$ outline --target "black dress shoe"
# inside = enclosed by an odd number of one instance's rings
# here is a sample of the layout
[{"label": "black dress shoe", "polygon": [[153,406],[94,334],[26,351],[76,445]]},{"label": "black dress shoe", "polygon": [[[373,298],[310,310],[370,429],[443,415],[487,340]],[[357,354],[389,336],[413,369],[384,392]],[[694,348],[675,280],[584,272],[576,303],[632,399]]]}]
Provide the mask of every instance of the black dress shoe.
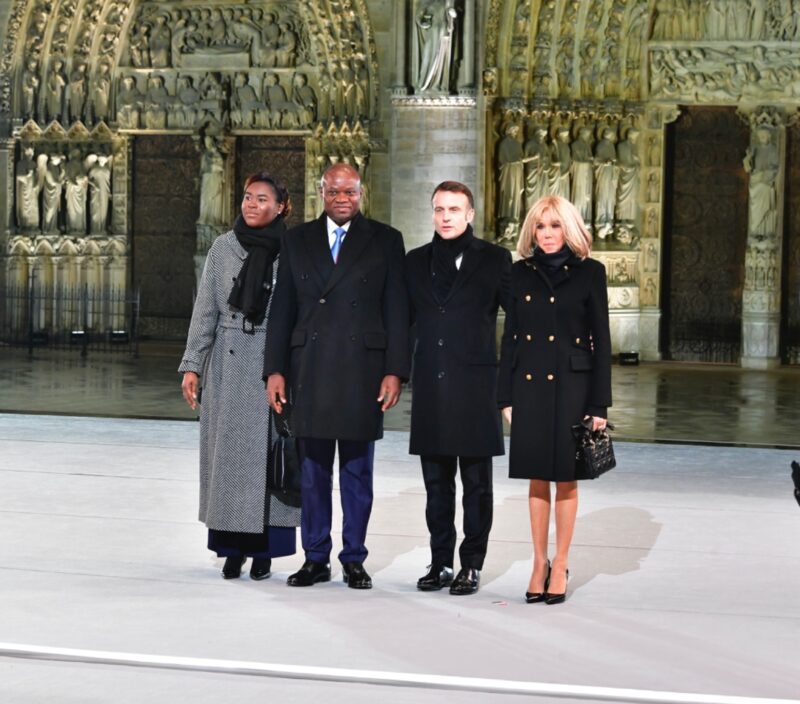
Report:
[{"label": "black dress shoe", "polygon": [[452,583],[454,575],[452,567],[442,566],[431,564],[428,573],[417,581],[417,589],[424,591],[436,591],[448,586]]},{"label": "black dress shoe", "polygon": [[362,562],[351,562],[343,564],[343,580],[350,588],[357,589],[372,589],[372,582],[371,578],[364,568]]},{"label": "black dress shoe", "polygon": [[302,587],[310,586],[316,583],[330,581],[331,575],[330,564],[306,560],[302,567],[295,573],[289,576],[287,580],[287,586]]},{"label": "black dress shoe", "polygon": [[[553,605],[561,603],[565,601],[566,595],[566,591],[562,593],[554,593],[546,592],[544,596],[544,600],[545,604],[549,605]],[[569,571],[567,568],[566,573],[566,581],[569,582]]]},{"label": "black dress shoe", "polygon": [[467,595],[477,593],[480,581],[480,570],[473,568],[462,568],[450,586],[449,593],[455,595]]},{"label": "black dress shoe", "polygon": [[271,577],[271,558],[254,558],[251,563],[250,578],[254,580],[262,580]]},{"label": "black dress shoe", "polygon": [[545,601],[550,578],[551,566],[549,559],[547,562],[547,571],[543,586],[543,592],[525,592],[525,599],[526,603],[537,603]]},{"label": "black dress shoe", "polygon": [[241,570],[246,560],[246,557],[232,556],[226,558],[221,574],[224,579],[233,579],[241,577]]}]

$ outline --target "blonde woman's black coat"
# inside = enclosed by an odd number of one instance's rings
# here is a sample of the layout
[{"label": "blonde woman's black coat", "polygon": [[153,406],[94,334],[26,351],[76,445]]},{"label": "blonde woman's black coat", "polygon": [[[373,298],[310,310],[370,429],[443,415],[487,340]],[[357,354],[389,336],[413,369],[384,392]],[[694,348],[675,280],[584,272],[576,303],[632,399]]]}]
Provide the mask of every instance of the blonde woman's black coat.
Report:
[{"label": "blonde woman's black coat", "polygon": [[505,454],[496,395],[497,373],[496,326],[498,307],[507,308],[510,288],[511,257],[507,249],[475,238],[464,253],[456,278],[447,297],[440,301],[434,293],[431,263],[432,247],[430,243],[409,252],[406,259],[406,273],[416,336],[412,376],[412,409],[410,443],[410,454],[488,457]]},{"label": "blonde woman's black coat", "polygon": [[529,259],[516,262],[512,268],[512,299],[507,315],[501,347],[498,399],[499,408],[512,406],[512,416],[509,471],[512,478],[533,478],[554,481],[570,481],[581,478],[575,475],[574,444],[570,428],[586,415],[605,417],[611,402],[611,349],[605,267],[597,260],[571,257],[561,271],[550,279],[539,266]]}]

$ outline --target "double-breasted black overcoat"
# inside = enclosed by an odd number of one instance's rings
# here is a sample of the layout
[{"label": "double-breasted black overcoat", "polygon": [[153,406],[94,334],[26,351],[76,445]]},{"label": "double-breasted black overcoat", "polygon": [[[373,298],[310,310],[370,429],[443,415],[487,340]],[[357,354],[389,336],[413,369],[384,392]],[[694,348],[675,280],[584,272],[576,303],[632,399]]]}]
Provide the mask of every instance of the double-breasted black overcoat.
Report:
[{"label": "double-breasted black overcoat", "polygon": [[466,250],[452,288],[444,300],[439,300],[434,293],[431,262],[433,246],[429,243],[408,253],[406,266],[409,293],[416,334],[412,380],[412,408],[410,442],[410,454],[485,457],[505,454],[496,393],[497,375],[496,326],[498,307],[507,308],[510,294],[511,258],[508,250],[475,238]]},{"label": "double-breasted black overcoat", "polygon": [[564,481],[576,480],[575,465],[575,444],[570,427],[587,415],[605,417],[611,402],[611,352],[605,267],[599,262],[589,258],[582,260],[574,256],[551,278],[531,259],[517,261],[512,268],[512,300],[507,313],[502,343],[497,403],[502,407],[512,406],[512,416],[509,467],[511,477]]},{"label": "double-breasted black overcoat", "polygon": [[275,372],[284,375],[292,408],[292,427],[297,437],[367,441],[383,437],[383,416],[378,398],[382,377],[392,374],[406,380],[409,374],[408,301],[404,278],[404,249],[401,232],[358,214],[352,219],[335,265],[332,259],[327,233],[325,214],[319,218],[285,232],[281,247],[281,263],[271,308],[264,363],[264,378]]}]

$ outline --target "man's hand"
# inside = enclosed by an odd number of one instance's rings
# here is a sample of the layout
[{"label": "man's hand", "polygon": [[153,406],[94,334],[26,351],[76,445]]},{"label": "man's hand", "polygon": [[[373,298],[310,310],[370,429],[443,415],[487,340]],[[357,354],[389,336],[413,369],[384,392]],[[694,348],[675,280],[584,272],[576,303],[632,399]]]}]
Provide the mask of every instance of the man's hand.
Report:
[{"label": "man's hand", "polygon": [[401,386],[400,377],[393,375],[386,375],[381,382],[380,393],[377,402],[382,403],[381,410],[384,412],[396,405],[399,399],[401,391]]},{"label": "man's hand", "polygon": [[508,424],[511,425],[512,421],[512,408],[513,407],[509,406],[502,409],[502,414]]},{"label": "man's hand", "polygon": [[283,405],[287,402],[285,395],[285,379],[283,375],[277,373],[269,375],[267,380],[266,391],[267,399],[270,406],[277,414],[282,414]]},{"label": "man's hand", "polygon": [[197,409],[197,402],[199,379],[198,375],[194,372],[188,371],[184,373],[181,388],[183,397],[192,410]]}]

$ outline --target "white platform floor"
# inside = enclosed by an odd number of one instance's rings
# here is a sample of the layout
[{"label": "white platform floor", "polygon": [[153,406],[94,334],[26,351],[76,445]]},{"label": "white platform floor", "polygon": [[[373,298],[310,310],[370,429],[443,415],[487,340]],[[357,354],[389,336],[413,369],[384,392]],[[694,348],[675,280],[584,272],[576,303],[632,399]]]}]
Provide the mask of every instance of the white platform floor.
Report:
[{"label": "white platform floor", "polygon": [[[275,561],[271,580],[221,580],[220,561],[205,549],[205,528],[196,521],[197,423],[0,414],[0,642],[91,650],[591,686],[786,699],[800,697],[800,510],[792,498],[788,464],[796,453],[778,450],[619,443],[619,467],[601,480],[583,485],[571,564],[570,595],[563,606],[522,603],[531,564],[525,483],[507,479],[505,460],[496,462],[495,521],[480,593],[469,597],[419,593],[413,585],[428,563],[423,488],[416,458],[406,455],[407,433],[393,432],[377,445],[376,497],[368,544],[375,587],[370,593],[346,589],[336,569],[334,582],[300,590],[285,587],[285,577],[303,562],[300,555]],[[245,698],[283,702],[514,702],[532,699],[514,695],[284,679],[13,658],[0,656],[0,704],[224,702]]]}]

